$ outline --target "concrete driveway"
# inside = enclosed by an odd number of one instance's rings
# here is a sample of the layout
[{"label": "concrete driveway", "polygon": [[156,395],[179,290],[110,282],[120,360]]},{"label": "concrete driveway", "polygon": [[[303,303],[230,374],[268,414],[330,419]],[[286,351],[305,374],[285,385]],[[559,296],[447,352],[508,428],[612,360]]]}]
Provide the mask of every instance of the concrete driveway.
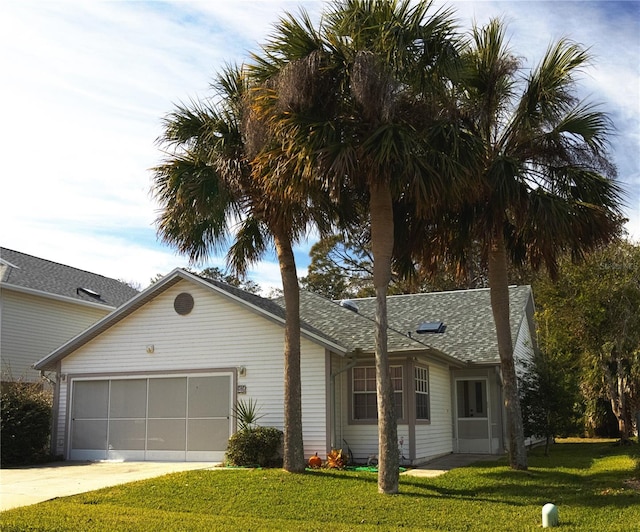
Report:
[{"label": "concrete driveway", "polygon": [[0,511],[41,502],[54,498],[72,495],[116,485],[182,471],[201,469],[210,469],[220,464],[210,462],[61,462],[32,467],[0,470]]}]

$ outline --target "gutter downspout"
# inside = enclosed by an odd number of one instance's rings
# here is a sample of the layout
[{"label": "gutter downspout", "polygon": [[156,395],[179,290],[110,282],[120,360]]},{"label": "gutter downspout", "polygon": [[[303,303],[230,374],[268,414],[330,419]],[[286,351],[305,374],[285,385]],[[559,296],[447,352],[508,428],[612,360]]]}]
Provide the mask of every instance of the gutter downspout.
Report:
[{"label": "gutter downspout", "polygon": [[332,414],[332,430],[331,445],[333,449],[339,448],[336,443],[337,433],[337,415],[336,386],[336,377],[342,373],[347,371],[355,366],[357,362],[355,351],[348,356],[348,362],[346,366],[335,372],[332,372],[330,376],[330,389],[333,413]]}]

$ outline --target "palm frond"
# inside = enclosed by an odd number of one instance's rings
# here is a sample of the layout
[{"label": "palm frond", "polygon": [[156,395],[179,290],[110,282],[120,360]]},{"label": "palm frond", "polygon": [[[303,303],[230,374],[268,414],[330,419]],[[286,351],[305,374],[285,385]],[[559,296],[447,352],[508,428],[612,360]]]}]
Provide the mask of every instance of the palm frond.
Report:
[{"label": "palm frond", "polygon": [[239,275],[245,275],[249,266],[256,263],[264,254],[269,246],[270,240],[267,229],[259,219],[250,216],[243,219],[235,234],[234,241],[229,249],[226,257],[227,265],[229,269]]}]

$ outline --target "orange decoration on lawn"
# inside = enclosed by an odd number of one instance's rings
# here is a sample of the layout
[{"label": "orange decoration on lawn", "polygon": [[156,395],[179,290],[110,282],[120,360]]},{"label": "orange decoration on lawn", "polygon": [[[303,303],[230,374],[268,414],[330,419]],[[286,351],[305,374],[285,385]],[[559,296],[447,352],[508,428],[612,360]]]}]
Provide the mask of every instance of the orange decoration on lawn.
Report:
[{"label": "orange decoration on lawn", "polygon": [[322,466],[322,460],[318,455],[316,451],[315,455],[310,457],[308,461],[309,466],[312,468],[318,468]]}]

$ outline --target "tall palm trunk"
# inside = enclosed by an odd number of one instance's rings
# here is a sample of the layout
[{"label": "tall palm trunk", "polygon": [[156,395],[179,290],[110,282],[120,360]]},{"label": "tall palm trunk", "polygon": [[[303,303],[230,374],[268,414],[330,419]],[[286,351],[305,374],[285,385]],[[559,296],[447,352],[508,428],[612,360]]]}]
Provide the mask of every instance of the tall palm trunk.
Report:
[{"label": "tall palm trunk", "polygon": [[397,445],[397,422],[394,405],[394,393],[390,371],[387,344],[387,291],[391,276],[391,263],[394,231],[393,224],[392,199],[389,182],[370,185],[371,246],[374,260],[373,267],[373,277],[376,296],[376,323],[375,354],[379,452],[378,489],[379,493],[392,494],[398,492],[399,478],[399,455]]},{"label": "tall palm trunk", "polygon": [[499,230],[493,236],[489,252],[488,273],[491,305],[497,334],[498,348],[501,364],[504,400],[506,412],[509,441],[509,458],[511,469],[527,470],[527,456],[524,441],[524,433],[521,409],[519,399],[510,325],[509,298],[506,249],[503,235]]},{"label": "tall palm trunk", "polygon": [[289,472],[304,472],[305,466],[302,427],[301,372],[300,321],[300,301],[299,288],[294,255],[290,239],[281,231],[274,231],[273,235],[280,268],[285,304],[284,380],[284,430],[283,469]]}]

